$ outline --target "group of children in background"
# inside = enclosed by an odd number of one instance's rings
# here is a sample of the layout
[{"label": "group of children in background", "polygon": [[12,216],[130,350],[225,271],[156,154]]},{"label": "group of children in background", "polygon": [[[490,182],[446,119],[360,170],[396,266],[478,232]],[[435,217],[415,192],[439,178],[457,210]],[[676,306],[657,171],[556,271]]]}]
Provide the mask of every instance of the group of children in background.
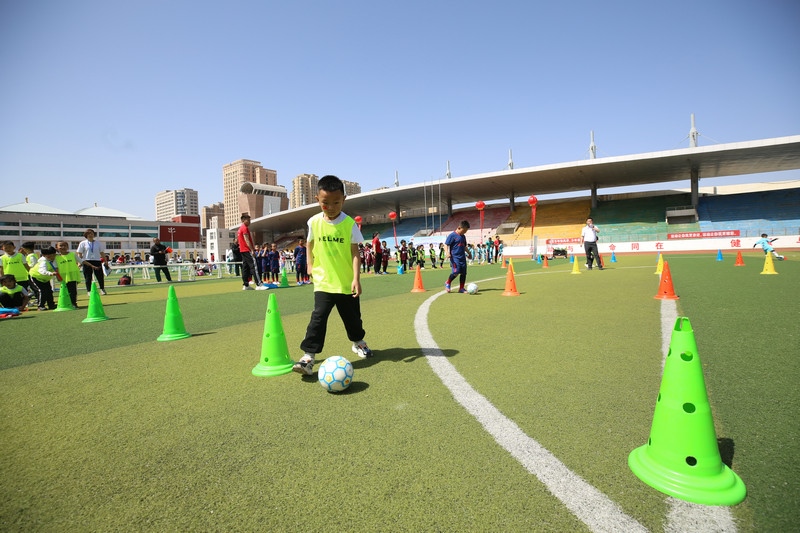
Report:
[{"label": "group of children in background", "polygon": [[81,277],[80,268],[82,262],[74,252],[69,251],[69,243],[60,240],[55,247],[42,248],[40,257],[33,251],[34,244],[30,242],[23,243],[19,252],[12,241],[5,241],[2,246],[4,252],[0,274],[0,282],[2,286],[0,293],[0,304],[5,308],[15,308],[23,312],[34,300],[39,311],[56,309],[52,282],[58,283],[67,290],[73,308],[78,309],[77,292],[77,284]]}]

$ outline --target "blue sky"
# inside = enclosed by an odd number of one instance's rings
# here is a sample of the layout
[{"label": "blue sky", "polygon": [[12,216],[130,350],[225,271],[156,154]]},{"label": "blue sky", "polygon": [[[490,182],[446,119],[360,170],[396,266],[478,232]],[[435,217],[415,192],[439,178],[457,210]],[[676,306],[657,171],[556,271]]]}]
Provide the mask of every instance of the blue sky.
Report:
[{"label": "blue sky", "polygon": [[[396,170],[402,185],[444,178],[448,159],[454,177],[504,169],[511,148],[516,168],[587,159],[590,131],[594,129],[599,158],[687,147],[691,113],[695,113],[701,146],[800,134],[800,4],[794,0],[680,0],[664,3],[632,1],[489,2],[263,1],[8,1],[0,3],[0,179],[4,185],[0,206],[29,200],[73,211],[96,204],[153,219],[156,192],[187,187],[198,190],[201,206],[222,201],[221,166],[241,158],[253,159],[278,172],[278,182],[288,188],[299,173],[332,174],[361,183],[364,191],[393,184]],[[761,174],[756,180],[800,179],[800,172]]]}]

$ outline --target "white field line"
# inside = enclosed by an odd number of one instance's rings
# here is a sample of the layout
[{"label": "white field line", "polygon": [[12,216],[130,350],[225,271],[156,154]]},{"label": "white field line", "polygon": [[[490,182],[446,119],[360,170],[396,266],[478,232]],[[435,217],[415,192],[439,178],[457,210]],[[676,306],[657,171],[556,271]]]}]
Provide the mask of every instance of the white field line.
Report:
[{"label": "white field line", "polygon": [[570,470],[551,453],[527,435],[511,420],[506,417],[460,375],[436,344],[428,327],[427,316],[431,305],[435,299],[447,293],[439,292],[427,299],[418,310],[415,319],[415,330],[418,343],[432,369],[451,392],[458,403],[480,422],[487,432],[531,473],[580,520],[593,532],[646,532],[646,528],[637,521],[624,513],[617,504]]},{"label": "white field line", "polygon": [[[736,524],[729,507],[721,506],[707,506],[688,502],[668,496],[667,501],[669,509],[664,531],[668,533],[689,533],[696,532],[700,533],[731,532],[737,532]],[[669,350],[672,331],[678,317],[676,301],[664,299],[661,304],[662,344],[662,369],[663,371],[666,356]]]}]

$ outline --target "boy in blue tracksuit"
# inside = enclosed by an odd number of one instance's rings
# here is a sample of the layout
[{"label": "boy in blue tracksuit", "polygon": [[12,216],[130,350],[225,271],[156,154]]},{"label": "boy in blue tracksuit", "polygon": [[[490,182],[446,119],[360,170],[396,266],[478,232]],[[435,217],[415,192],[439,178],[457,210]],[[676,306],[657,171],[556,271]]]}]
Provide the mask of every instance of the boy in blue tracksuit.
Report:
[{"label": "boy in blue tracksuit", "polygon": [[467,270],[467,262],[466,255],[467,241],[465,235],[471,226],[468,221],[464,220],[459,225],[457,229],[446,238],[445,243],[449,250],[451,272],[445,284],[445,290],[451,293],[451,283],[458,275],[460,288],[458,292],[462,293],[466,292],[465,286]]}]

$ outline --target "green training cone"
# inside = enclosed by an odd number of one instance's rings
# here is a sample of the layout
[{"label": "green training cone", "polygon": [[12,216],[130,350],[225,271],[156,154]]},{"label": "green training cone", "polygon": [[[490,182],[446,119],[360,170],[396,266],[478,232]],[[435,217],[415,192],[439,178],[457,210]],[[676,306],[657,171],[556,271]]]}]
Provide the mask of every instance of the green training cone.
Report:
[{"label": "green training cone", "polygon": [[89,297],[89,303],[87,317],[81,322],[88,323],[108,320],[104,312],[104,310],[96,282],[93,282]]},{"label": "green training cone", "polygon": [[286,271],[284,268],[282,271],[280,283],[280,288],[287,288],[290,286],[289,283]]},{"label": "green training cone", "polygon": [[294,363],[290,360],[288,345],[282,325],[275,293],[270,293],[265,319],[264,333],[262,340],[261,355],[259,363],[252,370],[252,374],[261,377],[268,377],[281,375],[291,372]]},{"label": "green training cone", "polygon": [[191,336],[191,334],[187,333],[185,327],[183,319],[175,292],[174,285],[169,285],[163,333],[156,339],[159,341],[169,341],[183,339]]},{"label": "green training cone", "polygon": [[744,483],[729,467],[722,463],[704,381],[701,362],[698,355],[694,335],[688,318],[679,317],[673,330],[651,428],[647,444],[633,450],[628,456],[628,464],[633,473],[648,485],[673,497],[695,503],[709,505],[736,505],[745,499],[746,491]]},{"label": "green training cone", "polygon": [[56,309],[54,310],[55,312],[68,311],[72,311],[75,309],[72,305],[70,297],[68,292],[66,283],[61,281],[59,292],[58,300]]}]

